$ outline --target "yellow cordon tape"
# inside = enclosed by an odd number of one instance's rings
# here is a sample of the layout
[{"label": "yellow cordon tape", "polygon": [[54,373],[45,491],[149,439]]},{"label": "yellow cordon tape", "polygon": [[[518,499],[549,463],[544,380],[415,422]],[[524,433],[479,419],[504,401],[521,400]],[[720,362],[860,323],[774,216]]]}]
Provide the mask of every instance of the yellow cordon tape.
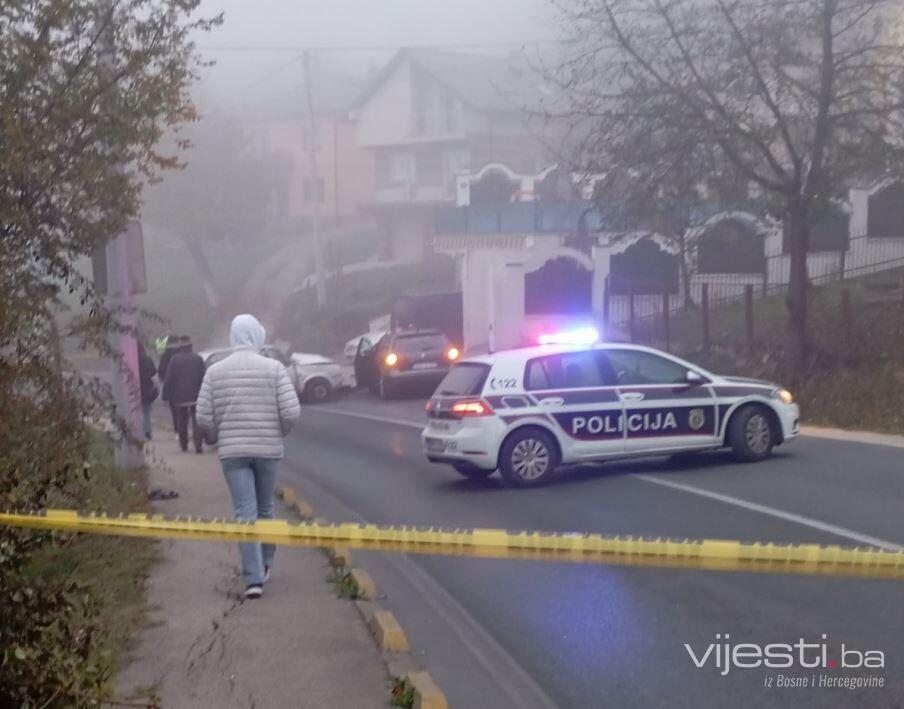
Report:
[{"label": "yellow cordon tape", "polygon": [[116,516],[52,509],[38,514],[0,513],[0,524],[23,527],[141,537],[244,542],[250,541],[317,547],[338,545],[361,549],[488,558],[522,559],[715,570],[850,576],[904,580],[904,552],[874,549],[808,544],[797,545],[725,540],[665,539],[578,533],[514,532],[495,529],[465,529],[375,525],[371,524],[298,522],[268,520],[246,523],[223,520],[136,514]]}]

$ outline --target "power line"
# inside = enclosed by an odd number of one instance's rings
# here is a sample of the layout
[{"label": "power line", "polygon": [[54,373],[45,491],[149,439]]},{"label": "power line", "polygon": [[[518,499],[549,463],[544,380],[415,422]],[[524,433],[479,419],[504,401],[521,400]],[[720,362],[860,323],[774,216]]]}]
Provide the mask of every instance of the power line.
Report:
[{"label": "power line", "polygon": [[217,45],[199,45],[198,49],[203,51],[222,52],[292,52],[300,54],[307,52],[320,52],[395,51],[401,48],[420,49],[465,49],[496,48],[570,44],[569,40],[540,39],[536,40],[498,42],[482,42],[439,44],[374,45]]}]

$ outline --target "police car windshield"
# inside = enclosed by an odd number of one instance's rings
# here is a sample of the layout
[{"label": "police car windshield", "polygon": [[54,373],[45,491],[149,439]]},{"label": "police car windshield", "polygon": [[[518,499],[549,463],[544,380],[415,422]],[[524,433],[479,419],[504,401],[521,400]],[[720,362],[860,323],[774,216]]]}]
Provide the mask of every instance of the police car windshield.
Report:
[{"label": "police car windshield", "polygon": [[418,352],[425,349],[442,349],[446,343],[446,339],[444,335],[440,333],[431,333],[429,334],[420,334],[399,336],[395,341],[394,348],[399,351],[404,353],[413,352]]},{"label": "police car windshield", "polygon": [[485,380],[490,368],[486,365],[477,363],[463,363],[453,367],[442,381],[437,390],[437,395],[448,396],[471,396],[479,394],[483,387]]}]

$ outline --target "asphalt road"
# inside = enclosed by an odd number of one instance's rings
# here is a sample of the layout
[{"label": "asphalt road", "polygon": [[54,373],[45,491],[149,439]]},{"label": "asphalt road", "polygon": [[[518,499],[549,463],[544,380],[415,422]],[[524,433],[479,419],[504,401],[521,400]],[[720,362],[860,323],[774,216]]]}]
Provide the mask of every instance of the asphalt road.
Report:
[{"label": "asphalt road", "polygon": [[[904,622],[901,610],[904,584],[894,581],[401,555],[359,554],[387,595],[385,602],[398,615],[422,661],[448,695],[452,706],[476,709],[510,707],[904,707]],[[726,454],[710,453],[684,468],[659,459],[576,467],[545,488],[529,490],[506,489],[496,477],[480,484],[462,479],[449,467],[430,464],[421,455],[418,424],[423,421],[423,399],[381,402],[364,394],[354,394],[325,407],[305,407],[303,421],[288,442],[283,478],[312,499],[319,514],[335,519],[377,522],[790,542],[904,545],[904,452],[889,447],[803,438],[778,449],[769,462],[739,465]],[[883,669],[718,669],[712,659],[698,670],[684,644],[701,657],[719,634],[734,643],[819,643],[826,635],[827,657],[841,661],[840,648],[883,652]],[[777,687],[781,677],[881,677],[882,688]]]}]

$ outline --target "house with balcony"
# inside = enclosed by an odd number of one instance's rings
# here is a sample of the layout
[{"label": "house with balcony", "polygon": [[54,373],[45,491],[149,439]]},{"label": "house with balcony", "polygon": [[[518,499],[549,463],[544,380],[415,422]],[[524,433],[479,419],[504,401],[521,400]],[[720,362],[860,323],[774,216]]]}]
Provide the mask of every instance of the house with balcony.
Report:
[{"label": "house with balcony", "polygon": [[357,146],[372,155],[374,190],[368,209],[376,216],[388,245],[389,257],[397,261],[420,261],[431,248],[435,208],[456,204],[459,174],[492,162],[502,162],[519,171],[533,174],[545,163],[543,150],[531,131],[530,120],[542,94],[541,81],[522,58],[424,49],[402,49],[376,74],[354,104],[352,115],[356,124]]}]

